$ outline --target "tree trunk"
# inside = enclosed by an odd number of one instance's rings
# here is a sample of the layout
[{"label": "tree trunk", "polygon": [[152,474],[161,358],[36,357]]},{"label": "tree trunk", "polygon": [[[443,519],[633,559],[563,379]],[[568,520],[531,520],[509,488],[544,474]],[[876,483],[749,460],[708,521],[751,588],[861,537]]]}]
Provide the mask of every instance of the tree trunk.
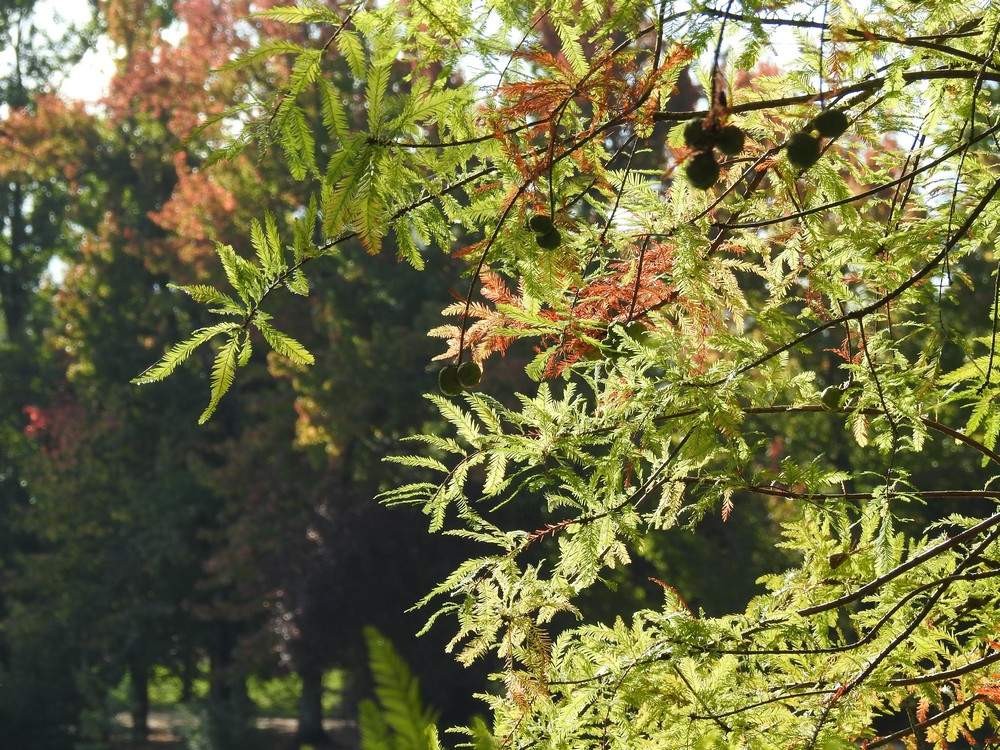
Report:
[{"label": "tree trunk", "polygon": [[250,701],[247,693],[245,676],[235,670],[233,654],[236,644],[236,635],[227,623],[220,623],[209,646],[210,678],[208,710],[209,718],[209,734],[213,747],[228,748],[239,748],[245,743],[250,713]]},{"label": "tree trunk", "polygon": [[186,648],[184,654],[181,667],[181,684],[182,682],[180,701],[183,703],[190,703],[194,695],[194,683],[197,672],[197,666],[195,652],[190,648]]},{"label": "tree trunk", "polygon": [[299,669],[302,687],[299,703],[299,709],[297,735],[298,741],[304,743],[326,743],[328,739],[323,727],[323,714],[322,701],[323,687],[322,683],[323,675],[322,670],[307,666]]},{"label": "tree trunk", "polygon": [[228,702],[231,693],[230,688],[230,667],[232,660],[233,641],[225,624],[219,624],[213,633],[208,646],[209,666],[209,699],[211,703],[224,704]]},{"label": "tree trunk", "polygon": [[26,261],[23,257],[25,250],[25,238],[24,199],[22,185],[14,183],[7,197],[9,201],[7,221],[10,228],[9,262],[0,270],[0,299],[3,309],[5,330],[8,340],[22,343],[26,334],[25,319],[27,303],[26,297],[30,272],[25,270]]},{"label": "tree trunk", "polygon": [[130,694],[131,702],[130,709],[132,724],[131,736],[134,744],[146,743],[148,736],[149,697],[148,682],[148,667],[142,659],[133,659],[129,665],[130,679]]}]

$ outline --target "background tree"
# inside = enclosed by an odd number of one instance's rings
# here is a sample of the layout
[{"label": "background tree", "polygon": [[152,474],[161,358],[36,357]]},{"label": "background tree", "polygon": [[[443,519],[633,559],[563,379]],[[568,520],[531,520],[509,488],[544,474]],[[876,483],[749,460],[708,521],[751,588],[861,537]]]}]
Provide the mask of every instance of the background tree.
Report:
[{"label": "background tree", "polygon": [[[446,557],[428,564],[433,540],[413,537],[404,518],[369,503],[391,478],[376,467],[397,436],[429,422],[432,410],[418,398],[434,375],[415,380],[403,365],[431,355],[423,332],[433,318],[430,289],[445,284],[451,275],[400,276],[394,261],[351,249],[331,276],[346,283],[312,299],[300,322],[315,325],[314,348],[331,351],[331,368],[305,373],[272,364],[280,384],[268,379],[261,359],[257,384],[245,394],[259,405],[259,421],[229,409],[205,431],[193,426],[199,373],[189,373],[164,393],[136,392],[127,382],[150,352],[206,318],[184,294],[166,288],[170,279],[205,283],[219,272],[210,261],[213,240],[235,241],[259,206],[270,206],[284,229],[303,192],[274,158],[245,158],[204,171],[200,167],[218,130],[191,133],[202,117],[220,112],[237,83],[267,98],[275,70],[211,74],[260,27],[238,25],[245,3],[128,3],[102,5],[98,22],[120,57],[101,108],[89,109],[52,91],[56,77],[36,78],[40,92],[28,107],[13,108],[4,120],[4,169],[61,201],[36,241],[38,257],[18,282],[36,313],[4,350],[5,488],[5,554],[4,688],[12,691],[0,727],[27,746],[67,745],[80,735],[99,745],[114,740],[118,710],[128,707],[136,740],[146,735],[150,677],[163,666],[182,677],[188,697],[207,668],[209,714],[217,747],[238,746],[249,705],[246,678],[299,671],[303,687],[300,736],[315,740],[322,716],[317,680],[335,666],[356,686],[341,708],[349,717],[367,685],[361,628],[373,622],[400,639],[416,630],[418,618],[402,619],[402,611],[445,570]],[[430,696],[456,721],[466,718],[479,677],[452,666],[439,647],[407,642],[407,653],[423,671],[450,676],[431,685]],[[362,307],[351,279],[364,279],[371,302]],[[48,286],[40,286],[39,275],[57,257]],[[353,391],[349,409],[339,408],[347,388]],[[117,703],[122,684],[130,690],[125,705]],[[366,389],[357,386],[359,369],[364,368]],[[39,216],[35,196],[24,204]],[[288,406],[298,396],[300,417]]]}]

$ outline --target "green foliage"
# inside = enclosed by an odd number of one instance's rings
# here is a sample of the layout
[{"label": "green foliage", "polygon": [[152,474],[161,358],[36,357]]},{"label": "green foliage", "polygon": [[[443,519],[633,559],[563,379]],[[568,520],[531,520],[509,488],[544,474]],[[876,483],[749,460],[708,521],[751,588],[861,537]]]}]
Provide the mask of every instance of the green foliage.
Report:
[{"label": "green foliage", "polygon": [[362,750],[439,750],[436,726],[436,713],[422,704],[418,681],[389,641],[373,628],[366,628],[365,633],[370,668],[374,681],[377,701],[365,700],[359,705],[359,724]]},{"label": "green foliage", "polygon": [[[252,675],[247,681],[247,690],[248,696],[258,711],[265,716],[287,717],[296,715],[302,690],[302,679],[294,673],[267,677]],[[326,716],[338,709],[344,674],[334,669],[324,674],[322,682],[323,688],[322,709]]]},{"label": "green foliage", "polygon": [[[431,529],[481,546],[420,602],[457,627],[449,647],[464,665],[492,658],[501,690],[486,697],[502,745],[588,748],[845,747],[862,740],[876,748],[918,731],[939,749],[964,733],[993,731],[1000,689],[986,668],[997,660],[997,463],[997,306],[988,268],[1000,223],[996,162],[997,8],[991,3],[873,1],[862,18],[849,2],[824,5],[822,21],[801,3],[744,1],[719,9],[704,3],[533,4],[391,3],[321,19],[313,5],[268,10],[272,19],[323,24],[321,47],[292,51],[287,82],[266,113],[239,137],[280,145],[289,175],[313,196],[292,262],[285,261],[268,219],[250,229],[256,264],[223,244],[218,252],[243,322],[177,346],[140,381],[164,378],[200,344],[221,333],[206,419],[234,380],[250,326],[297,366],[311,363],[309,352],[271,327],[263,305],[280,286],[308,291],[292,274],[350,241],[375,254],[390,239],[417,269],[433,247],[469,260],[469,291],[442,310],[450,321],[429,332],[447,343],[438,360],[484,362],[522,340],[537,351],[525,372],[541,384],[524,394],[462,393],[453,363],[441,371],[444,396],[428,396],[450,428],[410,437],[411,451],[390,460],[415,474],[381,499],[422,509]],[[589,618],[584,597],[650,557],[651,540],[693,530],[711,513],[728,523],[753,502],[771,502],[787,561],[738,612],[707,614],[654,574],[658,600],[614,619]],[[383,711],[368,703],[361,713],[365,748],[433,745],[409,674],[383,652],[375,669]],[[799,55],[780,71],[757,67],[772,26],[800,29]],[[689,70],[702,82],[709,109],[670,108]],[[876,740],[876,721],[899,724],[916,697],[922,722]],[[958,333],[964,360],[943,368],[940,343]],[[944,312],[963,303],[978,310],[951,333]],[[230,302],[199,289],[190,293],[229,315]],[[303,107],[312,92],[322,112],[310,122]],[[991,306],[963,301],[985,285]],[[526,220],[546,212],[553,227]]]},{"label": "green foliage", "polygon": [[290,24],[314,23],[337,24],[340,19],[330,8],[317,2],[312,2],[297,6],[276,7],[255,13],[255,17],[268,19]]},{"label": "green foliage", "polygon": [[[197,302],[211,306],[208,311],[217,315],[240,317],[242,322],[224,322],[197,330],[188,339],[171,347],[161,359],[131,381],[139,386],[160,381],[169,376],[201,346],[217,336],[224,335],[226,340],[216,353],[211,372],[211,393],[209,403],[199,419],[200,424],[208,421],[234,382],[236,370],[248,364],[251,352],[249,326],[255,328],[274,351],[300,367],[313,364],[313,356],[301,343],[269,324],[271,316],[260,309],[261,303],[278,286],[285,285],[297,293],[304,293],[309,289],[300,268],[304,258],[299,242],[295,259],[289,264],[281,244],[275,218],[267,213],[263,225],[255,219],[251,225],[251,243],[256,255],[256,264],[240,256],[231,246],[216,244],[216,251],[229,282],[240,302],[213,287],[205,285],[173,286]],[[297,237],[310,230],[312,225],[308,223],[304,230],[299,230]],[[305,221],[314,221],[314,212],[308,212]]]}]

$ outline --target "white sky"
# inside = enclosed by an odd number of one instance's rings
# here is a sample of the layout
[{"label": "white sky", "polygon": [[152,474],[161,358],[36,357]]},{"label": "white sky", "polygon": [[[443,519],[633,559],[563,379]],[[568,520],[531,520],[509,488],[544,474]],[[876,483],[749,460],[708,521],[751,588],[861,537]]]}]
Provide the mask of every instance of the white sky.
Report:
[{"label": "white sky", "polygon": [[[107,94],[110,79],[114,72],[115,49],[108,39],[101,36],[95,46],[86,52],[79,63],[75,66],[60,80],[54,81],[57,91],[66,97],[92,104],[96,103]],[[85,24],[90,18],[90,6],[85,0],[42,0],[36,8],[36,21],[39,27],[45,29],[59,29],[71,24]],[[164,30],[163,37],[174,44],[184,35],[185,31],[182,24],[176,24]],[[4,53],[0,53],[1,61]]]},{"label": "white sky", "polygon": [[[108,40],[102,37],[94,48],[86,52],[80,63],[72,68],[62,80],[56,82],[58,91],[66,97],[92,103],[96,102],[106,94],[109,80],[114,70],[112,48]],[[84,24],[89,20],[91,11],[89,4],[83,0],[42,0],[35,11],[38,26],[43,29],[58,29],[70,24]]]},{"label": "white sky", "polygon": [[[74,66],[60,81],[55,81],[57,90],[64,96],[91,104],[97,103],[107,92],[109,80],[114,71],[114,48],[106,38],[101,37],[95,47],[87,51],[78,65]],[[36,11],[38,24],[43,28],[59,28],[72,23],[82,24],[88,20],[90,12],[89,4],[83,0],[42,0]],[[770,48],[764,57],[779,62],[793,57],[797,52],[797,43],[793,34],[787,28],[774,28]],[[174,41],[180,38],[185,31],[181,28],[167,30],[167,38]],[[0,50],[0,63],[9,53]]]}]

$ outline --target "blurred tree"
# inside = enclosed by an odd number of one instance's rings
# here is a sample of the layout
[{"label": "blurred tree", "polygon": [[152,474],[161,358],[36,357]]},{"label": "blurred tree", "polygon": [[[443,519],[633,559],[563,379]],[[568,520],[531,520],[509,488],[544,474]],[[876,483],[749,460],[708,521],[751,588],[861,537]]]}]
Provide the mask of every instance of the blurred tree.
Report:
[{"label": "blurred tree", "polygon": [[[94,36],[95,26],[71,27],[56,33],[38,27],[35,0],[6,0],[0,4],[0,46],[5,53],[0,64],[0,154],[0,405],[0,581],[15,580],[14,558],[18,551],[36,548],[37,541],[18,527],[16,519],[34,500],[24,470],[34,453],[34,445],[24,430],[27,407],[44,395],[51,362],[42,349],[41,334],[48,320],[53,286],[44,276],[52,261],[72,248],[76,235],[65,214],[71,198],[71,173],[63,170],[62,158],[67,143],[80,140],[74,133],[82,118],[81,108],[61,103],[50,91],[56,73],[73,65]],[[8,619],[0,631],[0,724],[4,737],[13,743],[43,747],[58,744],[79,710],[77,691],[63,678],[79,656],[60,629],[50,621],[39,620],[37,628],[25,629]],[[0,617],[17,619],[25,607],[0,589]]]},{"label": "blurred tree", "polygon": [[[210,3],[177,3],[177,18],[195,29],[176,47],[161,36],[172,16],[157,4],[112,3],[103,6],[108,32],[122,52],[105,109],[91,112],[50,95],[14,111],[6,120],[8,164],[39,176],[62,201],[58,221],[48,227],[56,236],[38,240],[39,254],[60,252],[66,273],[54,298],[44,344],[51,364],[43,389],[30,395],[27,431],[41,448],[19,467],[27,478],[30,499],[17,526],[33,543],[22,547],[7,588],[18,604],[7,619],[10,632],[44,632],[47,623],[58,623],[81,659],[67,659],[62,680],[85,688],[99,736],[107,731],[110,718],[100,716],[108,692],[126,671],[130,676],[133,731],[137,740],[145,736],[148,707],[147,678],[153,662],[170,660],[178,643],[191,644],[190,630],[205,630],[189,610],[207,547],[198,532],[216,519],[218,502],[194,477],[189,464],[210,436],[183,425],[191,413],[190,384],[180,386],[168,398],[146,398],[124,385],[138,361],[135,348],[146,349],[194,320],[174,295],[165,293],[165,272],[211,248],[207,236],[171,238],[157,220],[178,187],[198,180],[174,152],[215,94],[203,83],[236,42],[232,17]],[[203,203],[204,210],[225,209],[226,192],[214,187],[217,204]],[[44,203],[26,199],[34,211]]]},{"label": "blurred tree", "polygon": [[[99,737],[111,730],[109,690],[128,674],[134,737],[145,736],[150,667],[165,662],[187,675],[202,654],[210,663],[210,715],[219,717],[216,739],[224,747],[239,740],[223,725],[248,711],[244,679],[251,670],[295,669],[303,683],[301,738],[321,739],[320,678],[334,666],[365,675],[361,628],[371,622],[402,638],[418,628],[418,620],[400,616],[417,591],[445,572],[444,548],[427,538],[415,542],[404,519],[370,502],[392,475],[379,462],[397,436],[418,427],[430,416],[419,394],[434,378],[412,379],[407,367],[431,353],[424,333],[433,320],[430,290],[443,288],[451,272],[411,276],[386,257],[372,258],[358,246],[347,248],[326,295],[315,298],[303,319],[329,367],[305,374],[271,364],[283,382],[262,377],[245,388],[262,418],[259,425],[226,410],[204,431],[191,426],[196,374],[187,374],[168,394],[137,392],[127,383],[142,359],[202,319],[184,295],[166,288],[167,278],[204,282],[216,272],[212,242],[245,242],[233,232],[262,206],[270,206],[283,226],[301,203],[298,189],[273,159],[241,159],[206,172],[198,168],[216,129],[185,140],[204,115],[217,113],[237,82],[256,94],[270,95],[272,73],[212,76],[211,71],[245,46],[234,21],[248,6],[195,1],[172,3],[108,2],[100,17],[120,56],[107,99],[92,112],[53,95],[9,114],[4,148],[10,166],[42,175],[63,200],[52,243],[38,245],[61,260],[57,291],[29,296],[45,314],[35,338],[49,368],[35,390],[23,393],[6,409],[12,440],[25,446],[24,457],[8,454],[28,479],[7,590],[16,605],[6,622],[7,634],[21,634],[20,654],[32,654],[45,633],[73,651],[42,687],[65,689],[86,702],[91,734]],[[420,668],[450,675],[435,684],[437,696],[457,720],[465,713],[475,676],[456,668],[436,647],[408,649]],[[175,22],[187,30],[178,40],[167,32]],[[297,394],[298,412],[288,409],[289,392]],[[21,343],[11,351],[33,357]],[[279,460],[295,471],[275,472]],[[364,278],[364,295],[353,283]]]}]

